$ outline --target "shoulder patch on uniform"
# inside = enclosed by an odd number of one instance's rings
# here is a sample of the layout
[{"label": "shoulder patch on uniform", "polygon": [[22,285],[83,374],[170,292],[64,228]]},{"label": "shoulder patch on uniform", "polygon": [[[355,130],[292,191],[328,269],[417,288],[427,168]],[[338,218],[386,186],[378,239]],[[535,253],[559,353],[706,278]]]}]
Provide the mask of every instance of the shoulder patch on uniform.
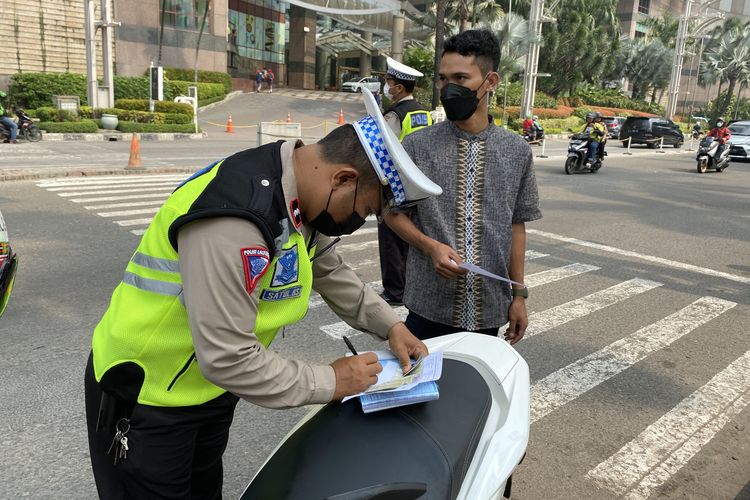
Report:
[{"label": "shoulder patch on uniform", "polygon": [[282,251],[276,261],[276,265],[271,285],[273,287],[285,286],[298,281],[299,271],[299,260],[297,245]]},{"label": "shoulder patch on uniform", "polygon": [[257,283],[269,267],[271,261],[269,252],[266,248],[260,247],[251,247],[241,249],[242,260],[246,283],[246,289],[249,294],[253,292]]},{"label": "shoulder patch on uniform", "polygon": [[299,198],[295,198],[290,201],[290,212],[292,215],[293,221],[295,228],[299,228],[302,224],[302,220]]}]

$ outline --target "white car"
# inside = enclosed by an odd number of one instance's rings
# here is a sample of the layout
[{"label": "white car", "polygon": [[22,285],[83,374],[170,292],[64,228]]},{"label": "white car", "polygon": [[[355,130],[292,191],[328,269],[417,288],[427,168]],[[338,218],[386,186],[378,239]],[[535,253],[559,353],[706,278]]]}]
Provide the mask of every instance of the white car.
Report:
[{"label": "white car", "polygon": [[354,92],[361,93],[363,87],[374,93],[381,91],[381,84],[378,77],[371,76],[371,77],[356,78],[346,82],[342,86],[342,91],[347,92]]},{"label": "white car", "polygon": [[729,155],[732,160],[745,160],[750,159],[750,121],[745,121],[738,121],[730,124],[728,128],[731,134]]}]

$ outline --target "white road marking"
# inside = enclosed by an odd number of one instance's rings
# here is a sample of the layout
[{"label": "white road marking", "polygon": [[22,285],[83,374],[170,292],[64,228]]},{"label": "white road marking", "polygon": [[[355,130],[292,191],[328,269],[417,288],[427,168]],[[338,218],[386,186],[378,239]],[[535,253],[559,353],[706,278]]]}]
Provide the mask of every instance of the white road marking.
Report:
[{"label": "white road marking", "polygon": [[525,254],[525,260],[527,261],[536,259],[549,256],[546,254],[538,252],[531,250],[527,250]]},{"label": "white road marking", "polygon": [[357,264],[351,263],[348,264],[351,269],[355,271],[359,270],[373,266],[379,265],[379,260],[366,259],[366,260],[357,261]]},{"label": "white road marking", "polygon": [[116,194],[133,193],[150,192],[159,191],[164,192],[166,187],[170,187],[174,186],[169,184],[164,187],[145,187],[130,189],[117,189],[101,191],[87,192],[78,192],[56,193],[61,197],[84,196],[94,196],[108,194]]},{"label": "white road marking", "polygon": [[533,384],[531,390],[531,422],[536,422],[558,408],[568,403],[647,357],[651,353],[663,348],[734,307],[736,303],[713,297],[704,297],[657,322],[640,329],[636,332],[549,375]]},{"label": "white road marking", "polygon": [[128,200],[132,199],[135,200],[145,198],[163,198],[162,202],[168,198],[172,191],[166,191],[159,193],[154,193],[131,195],[116,196],[108,197],[86,198],[69,199],[69,201],[76,203],[93,202]]},{"label": "white road marking", "polygon": [[336,244],[338,251],[344,251],[351,252],[364,250],[369,249],[373,247],[378,247],[378,240],[365,241],[367,242]]},{"label": "white road marking", "polygon": [[529,316],[529,326],[524,336],[529,337],[552,329],[634,296],[663,285],[657,282],[635,278],[581,298],[557,306],[538,313],[534,313]]},{"label": "white road marking", "polygon": [[143,209],[128,210],[109,212],[100,212],[96,214],[102,217],[120,217],[136,215],[153,214],[157,213],[161,206],[152,207]]},{"label": "white road marking", "polygon": [[130,232],[133,234],[137,236],[141,236],[146,233],[146,229],[139,229],[135,230],[131,230]]},{"label": "white road marking", "polygon": [[65,188],[56,194],[63,196],[70,196],[71,189],[78,190],[74,192],[83,196],[87,194],[97,195],[101,192],[112,190],[123,190],[120,192],[128,192],[127,189],[138,188],[136,189],[150,188],[173,189],[178,185],[172,182],[151,182],[153,183],[133,184],[110,185],[88,186],[78,186],[70,188]]},{"label": "white road marking", "polygon": [[83,208],[89,210],[100,210],[116,208],[123,208],[132,207],[160,205],[165,201],[161,199],[155,199],[150,201],[142,201],[138,202],[134,201],[122,203],[107,204],[103,205],[84,206]]},{"label": "white road marking", "polygon": [[188,178],[190,174],[167,174],[145,175],[132,175],[112,177],[98,177],[62,178],[51,181],[45,181],[35,184],[39,187],[47,189],[61,186],[80,185],[87,185],[107,183],[124,183],[136,181],[173,180],[177,182]]},{"label": "white road marking", "polygon": [[570,277],[589,272],[599,270],[599,267],[591,265],[576,263],[536,273],[526,276],[525,283],[529,288],[543,285]]},{"label": "white road marking", "polygon": [[[340,340],[344,335],[349,336],[353,336],[364,332],[353,329],[345,322],[341,321],[333,324],[321,326],[319,329],[334,339]],[[394,308],[394,312],[404,321],[409,311],[404,306]]]},{"label": "white road marking", "polygon": [[586,477],[600,486],[631,499],[646,499],[673,474],[681,468],[730,421],[750,403],[750,351],[747,351],[703,386],[686,398],[624,446],[616,453],[587,473]]},{"label": "white road marking", "polygon": [[750,284],[750,277],[741,276],[676,261],[655,256],[648,255],[587,241],[547,232],[533,229],[527,229],[527,233],[590,248],[656,263],[662,265],[683,270],[726,279],[746,284]]},{"label": "white road marking", "polygon": [[341,238],[344,239],[360,236],[371,234],[375,234],[379,231],[377,227],[365,227],[367,228],[363,228],[359,229],[354,233],[350,235],[345,235]]},{"label": "white road marking", "polygon": [[182,177],[178,178],[162,178],[140,179],[131,179],[125,178],[109,180],[102,180],[84,183],[60,183],[43,188],[51,192],[74,189],[99,189],[103,187],[115,187],[125,185],[136,185],[158,183],[169,183],[176,186],[185,178]]},{"label": "white road marking", "polygon": [[124,227],[140,225],[149,225],[153,218],[143,218],[141,219],[137,219],[117,221],[112,221],[119,225]]}]

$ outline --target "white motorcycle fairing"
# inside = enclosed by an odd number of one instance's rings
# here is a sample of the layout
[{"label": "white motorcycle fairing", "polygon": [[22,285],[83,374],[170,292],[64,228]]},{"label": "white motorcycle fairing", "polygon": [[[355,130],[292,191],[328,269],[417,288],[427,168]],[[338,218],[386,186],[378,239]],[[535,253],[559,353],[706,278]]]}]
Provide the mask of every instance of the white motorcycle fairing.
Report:
[{"label": "white motorcycle fairing", "polygon": [[242,498],[361,500],[376,497],[383,500],[390,498],[485,500],[502,498],[509,477],[524,455],[529,437],[530,390],[528,366],[521,356],[501,338],[479,334],[461,332],[424,341],[431,351],[444,351],[443,375],[439,381],[440,398],[434,401],[381,411],[367,415],[362,412],[358,399],[316,407],[295,426],[269,457],[243,493]]}]

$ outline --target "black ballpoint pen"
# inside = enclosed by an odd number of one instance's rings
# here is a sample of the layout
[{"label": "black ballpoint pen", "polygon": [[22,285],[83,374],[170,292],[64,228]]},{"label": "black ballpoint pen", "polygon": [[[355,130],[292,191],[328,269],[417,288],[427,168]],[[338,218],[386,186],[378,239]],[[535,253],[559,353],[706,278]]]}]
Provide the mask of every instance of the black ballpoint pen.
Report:
[{"label": "black ballpoint pen", "polygon": [[358,354],[352,343],[350,341],[346,336],[343,336],[343,339],[349,349],[352,353],[352,354],[356,356]]}]

